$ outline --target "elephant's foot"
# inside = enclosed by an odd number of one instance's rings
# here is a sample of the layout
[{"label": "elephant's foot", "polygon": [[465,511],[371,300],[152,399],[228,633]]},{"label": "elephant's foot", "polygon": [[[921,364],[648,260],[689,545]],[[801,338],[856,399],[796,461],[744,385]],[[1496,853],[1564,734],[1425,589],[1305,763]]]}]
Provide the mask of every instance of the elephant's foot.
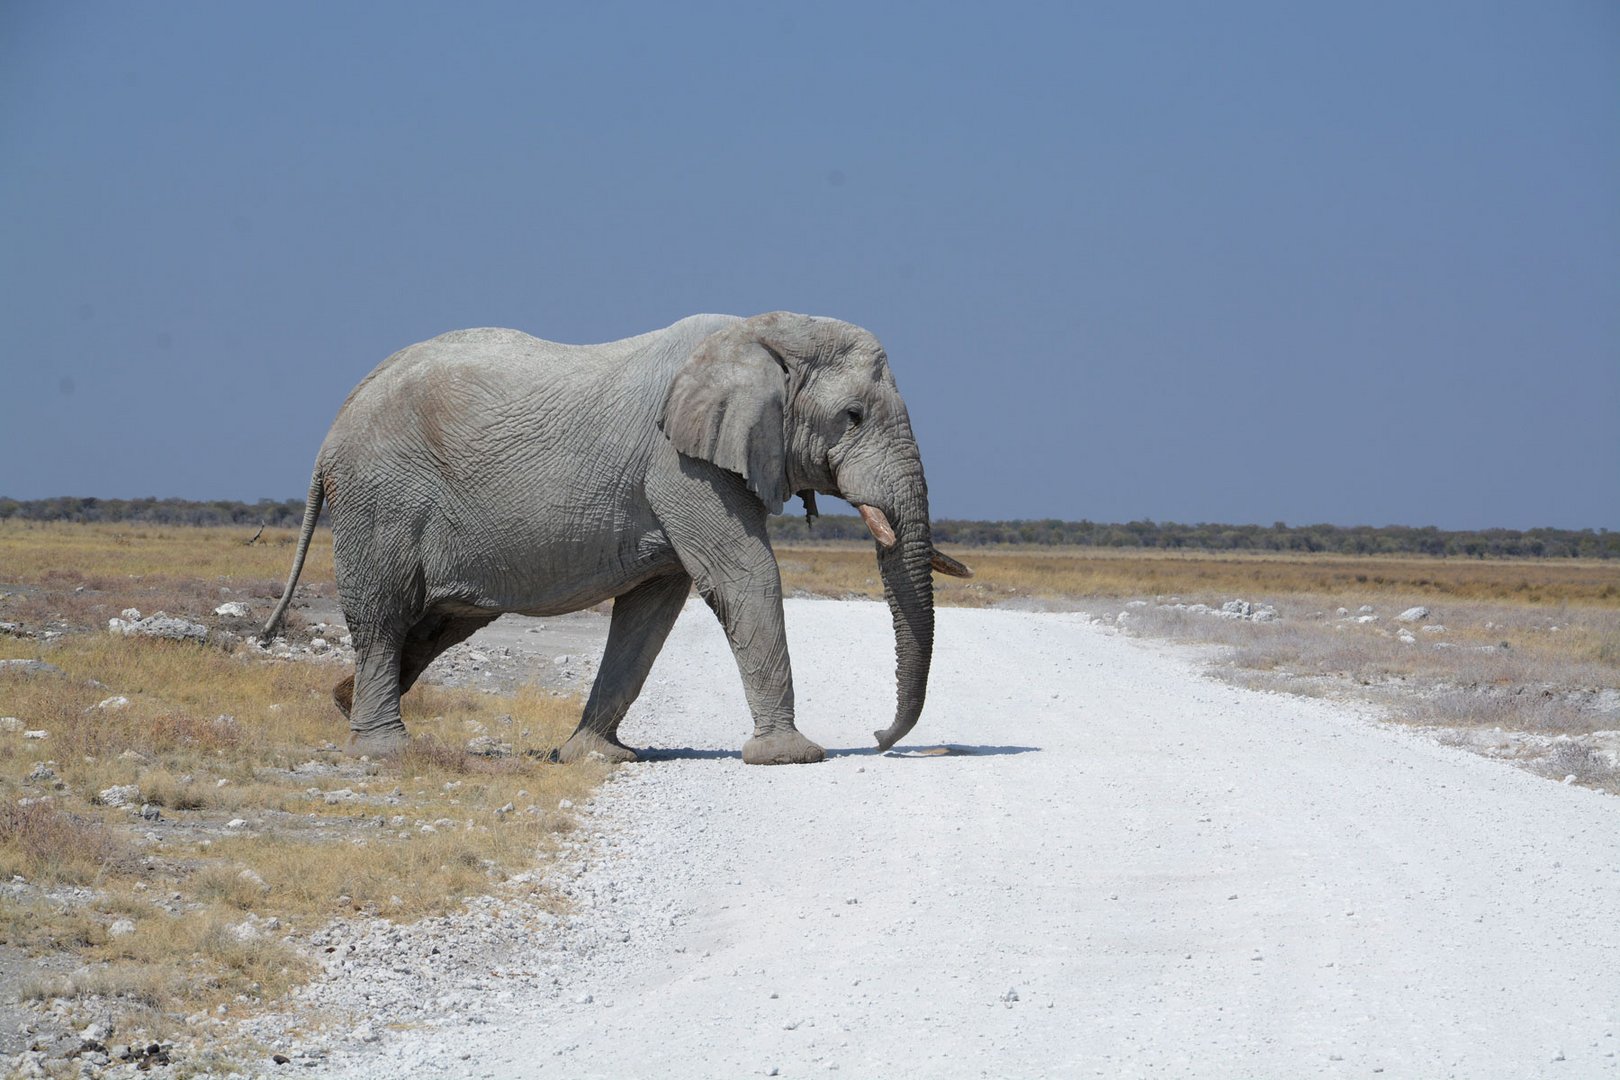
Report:
[{"label": "elephant's foot", "polygon": [[616,737],[603,735],[595,731],[582,727],[575,731],[558,752],[558,761],[567,764],[587,759],[593,752],[611,762],[621,763],[638,761],[638,757],[635,751],[619,742]]},{"label": "elephant's foot", "polygon": [[346,749],[347,753],[354,756],[369,756],[374,757],[394,754],[404,751],[409,743],[409,736],[403,724],[395,724],[366,732],[356,731],[352,733]]},{"label": "elephant's foot", "polygon": [[823,761],[825,754],[824,749],[807,738],[796,729],[790,728],[753,735],[745,744],[742,750],[743,761],[748,764],[765,765],[812,763]]}]

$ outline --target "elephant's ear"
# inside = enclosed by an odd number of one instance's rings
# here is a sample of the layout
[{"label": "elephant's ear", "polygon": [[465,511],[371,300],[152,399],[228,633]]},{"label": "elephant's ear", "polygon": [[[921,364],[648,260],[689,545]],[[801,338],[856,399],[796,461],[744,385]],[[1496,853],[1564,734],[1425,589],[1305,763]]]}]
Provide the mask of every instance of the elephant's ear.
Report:
[{"label": "elephant's ear", "polygon": [[659,425],[680,453],[704,460],[741,476],[770,513],[779,513],[787,496],[784,414],[789,374],[783,361],[749,332],[744,323],[710,334],[676,374]]}]

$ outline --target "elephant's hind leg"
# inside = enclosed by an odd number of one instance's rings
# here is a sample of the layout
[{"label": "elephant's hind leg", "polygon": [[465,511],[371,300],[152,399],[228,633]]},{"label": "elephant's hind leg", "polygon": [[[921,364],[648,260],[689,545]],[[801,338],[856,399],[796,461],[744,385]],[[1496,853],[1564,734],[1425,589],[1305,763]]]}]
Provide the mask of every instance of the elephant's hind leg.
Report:
[{"label": "elephant's hind leg", "polygon": [[613,761],[636,761],[636,753],[618,740],[618,726],[637,696],[690,591],[691,580],[684,572],[651,580],[615,599],[610,629],[602,663],[578,728],[559,751],[559,760],[566,763],[582,759],[593,752]]},{"label": "elephant's hind leg", "polygon": [[335,704],[346,720],[349,718],[352,711],[355,688],[355,675],[351,674],[334,686],[332,696]]},{"label": "elephant's hind leg", "polygon": [[[384,754],[403,750],[409,740],[400,712],[401,641],[390,634],[357,645],[352,700],[348,714],[351,731],[348,751],[355,754]],[[342,683],[334,691],[334,697],[341,709],[340,691],[344,688]]]},{"label": "elephant's hind leg", "polygon": [[[479,629],[493,621],[498,616],[480,617],[461,617],[433,616],[416,625],[407,637],[402,654],[400,676],[400,695],[407,693],[426,668],[448,648],[465,640]],[[333,687],[333,701],[346,719],[352,712],[355,690],[355,675],[351,674]]]},{"label": "elephant's hind leg", "polygon": [[498,614],[486,616],[461,616],[429,615],[418,623],[407,636],[403,649],[400,678],[401,695],[408,692],[420,676],[433,661],[449,648],[466,640],[477,631],[495,620]]}]

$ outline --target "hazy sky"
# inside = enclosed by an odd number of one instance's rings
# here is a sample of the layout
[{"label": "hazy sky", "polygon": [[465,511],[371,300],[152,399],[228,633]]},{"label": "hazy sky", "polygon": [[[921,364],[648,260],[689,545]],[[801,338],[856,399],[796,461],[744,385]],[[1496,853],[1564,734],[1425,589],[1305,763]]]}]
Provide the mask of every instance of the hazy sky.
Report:
[{"label": "hazy sky", "polygon": [[1620,528],[1620,7],[1611,1],[1518,3],[618,4],[71,4],[7,0],[0,21],[0,495],[301,497],[323,433],[351,385],[392,350],[453,328],[500,324],[561,341],[604,341],[663,326],[689,313],[790,309],[854,320],[882,338],[913,413],[937,516]]}]

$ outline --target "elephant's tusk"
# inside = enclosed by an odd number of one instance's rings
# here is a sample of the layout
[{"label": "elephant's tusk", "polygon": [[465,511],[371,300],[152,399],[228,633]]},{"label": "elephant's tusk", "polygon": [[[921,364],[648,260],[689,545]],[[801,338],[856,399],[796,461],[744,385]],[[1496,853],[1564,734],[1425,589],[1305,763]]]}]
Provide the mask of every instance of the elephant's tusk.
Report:
[{"label": "elephant's tusk", "polygon": [[886,549],[894,547],[896,538],[892,528],[882,510],[866,505],[858,505],[857,508],[863,521],[879,544]]},{"label": "elephant's tusk", "polygon": [[972,578],[974,574],[973,570],[964,564],[944,554],[936,549],[931,552],[931,565],[934,571],[951,576],[963,578]]}]

